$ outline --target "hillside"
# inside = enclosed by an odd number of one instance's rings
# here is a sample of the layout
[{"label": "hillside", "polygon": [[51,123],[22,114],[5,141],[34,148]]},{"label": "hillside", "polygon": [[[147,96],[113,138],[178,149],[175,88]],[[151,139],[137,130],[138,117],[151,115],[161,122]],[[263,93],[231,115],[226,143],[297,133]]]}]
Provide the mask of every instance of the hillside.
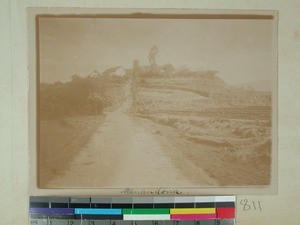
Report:
[{"label": "hillside", "polygon": [[271,92],[264,92],[227,85],[219,76],[212,74],[198,73],[194,72],[185,76],[173,76],[169,77],[161,76],[152,76],[148,77],[142,75],[133,82],[133,96],[139,96],[134,99],[134,109],[136,113],[161,111],[184,112],[197,112],[209,108],[233,107],[237,108],[242,107],[258,107],[260,106],[271,107]]},{"label": "hillside", "polygon": [[[132,92],[133,100],[132,111],[133,115],[140,117],[149,119],[159,124],[174,128],[189,144],[193,150],[188,152],[191,162],[198,158],[200,149],[212,149],[212,151],[206,151],[206,155],[216,154],[212,158],[218,158],[221,165],[231,162],[235,159],[241,163],[240,168],[251,168],[253,163],[255,162],[264,166],[265,174],[255,174],[267,183],[267,178],[270,171],[271,133],[271,93],[252,90],[227,85],[223,80],[216,75],[202,76],[194,76],[153,77],[136,79],[133,83]],[[212,176],[220,177],[216,173],[217,170],[220,175],[222,169],[212,169],[208,164],[206,170],[210,171]],[[225,183],[230,183],[227,176]],[[244,179],[240,178],[243,183]]]}]

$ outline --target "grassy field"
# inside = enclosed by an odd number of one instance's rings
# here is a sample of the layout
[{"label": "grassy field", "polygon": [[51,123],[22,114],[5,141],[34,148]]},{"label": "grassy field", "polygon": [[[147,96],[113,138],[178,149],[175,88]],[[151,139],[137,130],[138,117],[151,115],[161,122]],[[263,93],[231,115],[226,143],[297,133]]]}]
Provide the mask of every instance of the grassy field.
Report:
[{"label": "grassy field", "polygon": [[63,171],[67,171],[68,164],[79,151],[84,147],[91,137],[92,135],[98,128],[104,119],[104,115],[100,116],[89,116],[73,117],[54,120],[42,120],[40,124],[40,139],[39,160],[39,184],[46,186],[48,181],[52,179],[57,176],[62,176]]}]

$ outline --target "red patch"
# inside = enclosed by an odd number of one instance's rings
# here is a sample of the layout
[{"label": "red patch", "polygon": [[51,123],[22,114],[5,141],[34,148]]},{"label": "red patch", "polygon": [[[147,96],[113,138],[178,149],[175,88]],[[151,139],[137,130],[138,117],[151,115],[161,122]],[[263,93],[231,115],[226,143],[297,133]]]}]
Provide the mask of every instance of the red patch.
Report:
[{"label": "red patch", "polygon": [[217,218],[222,219],[230,219],[235,218],[235,208],[218,208],[216,209],[217,217]]}]

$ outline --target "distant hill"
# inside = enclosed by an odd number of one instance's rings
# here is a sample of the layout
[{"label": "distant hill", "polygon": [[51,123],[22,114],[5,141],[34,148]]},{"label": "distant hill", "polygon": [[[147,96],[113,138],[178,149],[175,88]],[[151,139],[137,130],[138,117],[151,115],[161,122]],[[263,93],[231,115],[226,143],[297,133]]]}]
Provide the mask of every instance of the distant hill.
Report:
[{"label": "distant hill", "polygon": [[258,81],[245,83],[235,85],[236,87],[240,87],[249,88],[249,87],[257,91],[271,91],[272,89],[272,81],[268,79],[263,79]]}]

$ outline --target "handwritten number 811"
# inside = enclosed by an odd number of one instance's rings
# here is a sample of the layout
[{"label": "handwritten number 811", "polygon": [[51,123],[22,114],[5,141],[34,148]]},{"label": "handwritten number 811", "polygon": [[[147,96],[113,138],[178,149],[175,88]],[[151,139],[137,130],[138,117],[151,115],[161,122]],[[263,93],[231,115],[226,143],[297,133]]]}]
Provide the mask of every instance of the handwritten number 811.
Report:
[{"label": "handwritten number 811", "polygon": [[240,202],[240,203],[243,207],[243,211],[248,211],[252,210],[257,211],[262,211],[261,202],[259,201],[250,201],[247,199],[242,199]]}]

